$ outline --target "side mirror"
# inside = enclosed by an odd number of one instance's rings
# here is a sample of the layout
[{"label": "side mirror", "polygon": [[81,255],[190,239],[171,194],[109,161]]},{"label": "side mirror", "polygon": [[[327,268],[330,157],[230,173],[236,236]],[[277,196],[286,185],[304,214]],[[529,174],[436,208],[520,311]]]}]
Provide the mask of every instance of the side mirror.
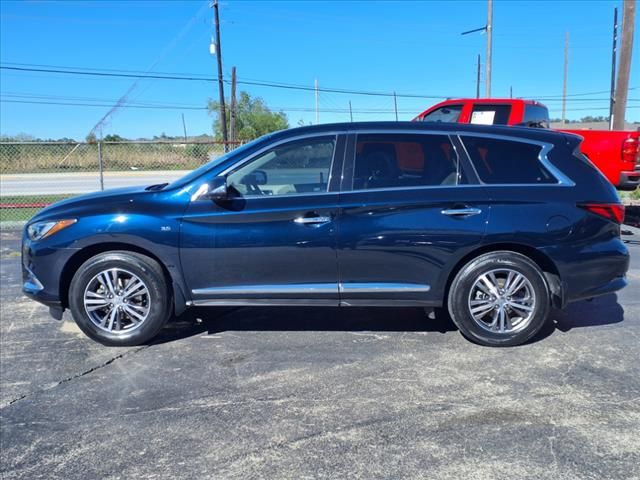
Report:
[{"label": "side mirror", "polygon": [[263,170],[254,170],[254,171],[244,176],[241,181],[242,185],[255,186],[266,185],[268,181],[267,177],[267,173]]},{"label": "side mirror", "polygon": [[205,197],[215,201],[226,200],[228,197],[228,191],[225,177],[214,177],[209,184],[209,189]]}]

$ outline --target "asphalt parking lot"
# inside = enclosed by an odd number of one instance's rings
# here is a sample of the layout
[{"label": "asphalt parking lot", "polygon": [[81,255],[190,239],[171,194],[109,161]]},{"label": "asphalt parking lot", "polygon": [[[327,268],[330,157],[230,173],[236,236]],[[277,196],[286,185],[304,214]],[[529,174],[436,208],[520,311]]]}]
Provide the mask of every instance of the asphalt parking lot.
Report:
[{"label": "asphalt parking lot", "polygon": [[578,303],[553,314],[553,321],[532,343],[516,348],[492,349],[469,344],[445,319],[429,319],[421,309],[369,309],[247,308],[194,311],[169,325],[154,344],[131,348],[106,348],[84,337],[66,312],[64,322],[51,320],[45,308],[21,296],[18,233],[1,232],[0,413],[0,478],[275,478],[576,479],[640,479],[640,236],[629,236],[632,261],[628,287],[618,294]]}]

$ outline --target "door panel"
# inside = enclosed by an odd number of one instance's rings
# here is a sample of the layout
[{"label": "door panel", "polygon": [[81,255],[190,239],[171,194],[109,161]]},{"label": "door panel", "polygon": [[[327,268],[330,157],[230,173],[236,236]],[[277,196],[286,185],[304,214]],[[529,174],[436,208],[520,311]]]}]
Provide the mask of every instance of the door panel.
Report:
[{"label": "door panel", "polygon": [[[190,203],[183,218],[181,244],[181,260],[187,284],[194,303],[221,304],[246,303],[320,303],[337,305],[338,297],[335,220],[338,209],[337,183],[332,172],[342,172],[344,136],[329,136],[325,134],[280,143],[265,149],[246,161],[241,161],[227,173],[226,178],[231,200],[214,201],[207,199],[196,199]],[[334,151],[327,147],[327,142],[334,142]]]},{"label": "door panel", "polygon": [[[302,298],[307,297],[337,299],[336,237],[334,220],[337,210],[337,193],[286,197],[250,198],[226,209],[210,201],[192,203],[184,217],[181,256],[185,276],[194,300],[209,298]],[[299,219],[311,219],[325,216],[317,223],[303,223]]]},{"label": "door panel", "polygon": [[489,202],[483,188],[477,182],[458,141],[440,133],[403,134],[399,133],[372,132],[350,136],[346,148],[338,223],[338,259],[341,303],[351,305],[399,304],[437,305],[441,303],[448,273],[462,257],[481,242],[486,232],[489,215]]},{"label": "door panel", "polygon": [[[426,304],[437,304],[441,301],[446,275],[453,265],[469,251],[480,243],[486,231],[489,209],[488,201],[481,187],[475,185],[443,188],[421,188],[413,189],[346,193],[341,195],[341,213],[338,220],[338,256],[341,290],[341,301],[350,304],[372,304],[374,300],[386,299],[401,302],[409,301]],[[443,214],[447,209],[477,208],[478,213],[460,216]],[[402,284],[404,288],[378,288],[379,284]],[[360,284],[358,291],[348,287],[352,284]]]}]

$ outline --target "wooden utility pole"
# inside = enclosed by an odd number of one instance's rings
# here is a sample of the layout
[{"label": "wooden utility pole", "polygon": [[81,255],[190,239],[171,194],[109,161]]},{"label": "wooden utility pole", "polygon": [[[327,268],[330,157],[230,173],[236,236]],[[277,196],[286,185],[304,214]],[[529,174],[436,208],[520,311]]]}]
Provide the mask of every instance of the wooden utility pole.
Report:
[{"label": "wooden utility pole", "polygon": [[232,67],[231,90],[231,94],[230,117],[230,140],[235,143],[236,139],[236,110],[237,106],[236,95],[236,67],[234,66]]},{"label": "wooden utility pole", "polygon": [[318,85],[318,81],[316,78],[314,83],[315,99],[315,118],[316,124],[319,124],[319,100]]},{"label": "wooden utility pole", "polygon": [[185,120],[184,115],[184,113],[182,113],[182,120],[184,135],[184,139],[186,143],[187,141],[187,133]]},{"label": "wooden utility pole", "polygon": [[488,0],[487,20],[486,33],[487,37],[486,50],[486,68],[485,77],[486,97],[489,98],[491,97],[491,79],[492,57],[492,34],[493,12],[493,0]]},{"label": "wooden utility pole", "polygon": [[564,61],[564,69],[563,84],[562,107],[562,113],[561,122],[564,126],[566,122],[566,100],[567,92],[568,70],[568,60],[569,40],[569,36],[568,32],[565,32],[565,38]]},{"label": "wooden utility pole", "polygon": [[216,37],[215,52],[217,60],[218,82],[219,92],[219,119],[221,128],[225,152],[227,149],[228,136],[227,131],[226,114],[222,67],[222,54],[220,36],[220,34],[218,0],[213,0],[212,6],[214,10],[215,34]]},{"label": "wooden utility pole", "polygon": [[615,94],[613,130],[623,130],[625,122],[625,114],[627,102],[630,72],[635,21],[636,0],[625,0],[623,10],[623,20],[619,64]]},{"label": "wooden utility pole", "polygon": [[617,40],[618,30],[617,15],[618,11],[616,6],[614,9],[613,35],[612,56],[611,84],[610,89],[610,96],[609,119],[609,130],[613,130],[614,109],[615,99],[615,89],[616,69],[617,47]]},{"label": "wooden utility pole", "polygon": [[353,117],[351,101],[349,99],[349,109],[350,117],[350,121],[353,122]]},{"label": "wooden utility pole", "polygon": [[393,94],[394,102],[395,118],[396,122],[398,121],[398,117],[397,100],[396,93],[394,90]]},{"label": "wooden utility pole", "polygon": [[481,59],[480,54],[478,54],[477,58],[477,62],[476,83],[476,98],[480,98],[480,85],[481,65]]}]

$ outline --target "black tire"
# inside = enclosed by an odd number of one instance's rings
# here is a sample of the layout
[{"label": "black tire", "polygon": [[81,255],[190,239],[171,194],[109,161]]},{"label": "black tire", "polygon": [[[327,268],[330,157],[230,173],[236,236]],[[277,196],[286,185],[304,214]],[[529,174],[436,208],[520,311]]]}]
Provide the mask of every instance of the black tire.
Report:
[{"label": "black tire", "polygon": [[[162,268],[157,261],[144,255],[133,252],[123,251],[112,251],[99,254],[84,262],[76,272],[71,282],[69,292],[69,307],[76,323],[83,332],[92,339],[105,345],[116,346],[131,346],[143,344],[155,336],[163,327],[171,315],[172,300],[167,281]],[[101,272],[113,268],[121,269],[136,275],[144,284],[149,292],[148,312],[145,318],[131,331],[112,332],[106,331],[94,323],[85,308],[84,296],[89,284]]]},{"label": "black tire", "polygon": [[[510,251],[496,251],[481,255],[468,263],[459,271],[451,284],[448,297],[448,308],[451,318],[464,336],[474,342],[482,345],[495,347],[520,345],[528,341],[542,328],[546,321],[550,310],[550,298],[548,285],[540,268],[530,259],[524,255]],[[535,295],[535,305],[527,323],[523,321],[523,327],[519,330],[511,332],[498,332],[490,331],[479,324],[474,318],[470,310],[470,295],[476,281],[484,274],[502,269],[508,269],[524,276],[528,281]],[[491,309],[487,315],[492,315]]]}]

